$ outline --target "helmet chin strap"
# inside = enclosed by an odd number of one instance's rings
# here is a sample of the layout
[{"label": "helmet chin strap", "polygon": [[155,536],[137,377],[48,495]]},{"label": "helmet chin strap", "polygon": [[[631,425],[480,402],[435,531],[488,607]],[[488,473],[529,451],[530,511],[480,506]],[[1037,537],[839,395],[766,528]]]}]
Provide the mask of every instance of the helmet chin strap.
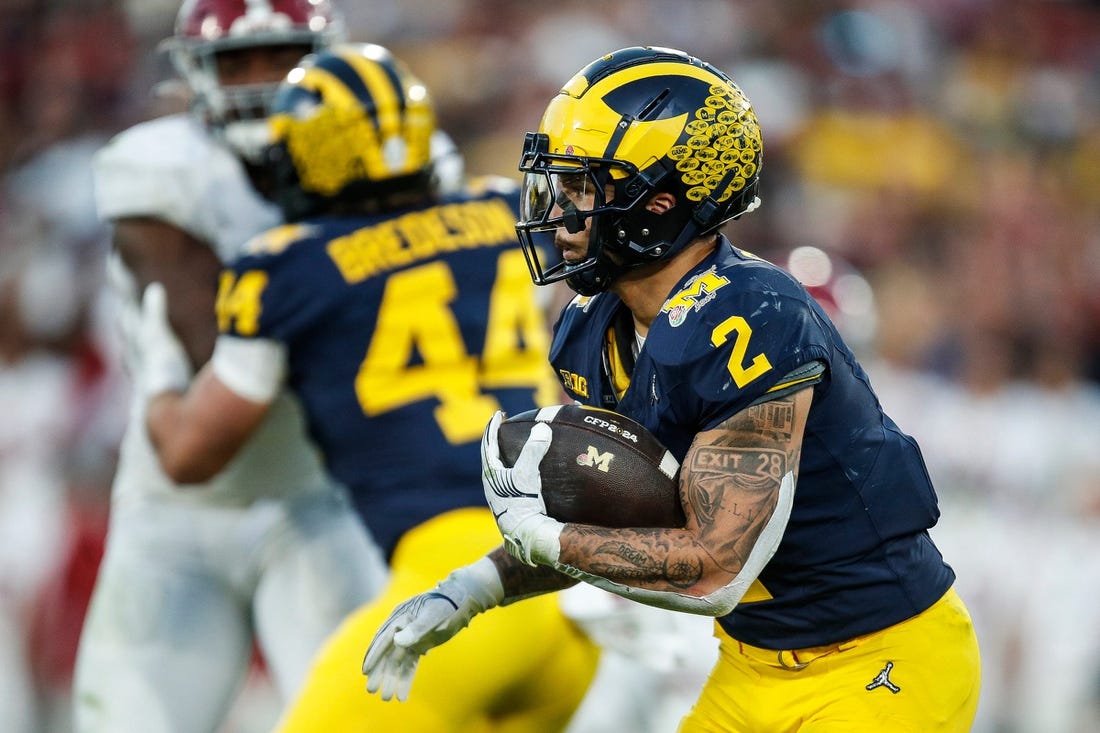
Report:
[{"label": "helmet chin strap", "polygon": [[[631,270],[655,262],[663,262],[674,256],[698,238],[715,232],[722,224],[704,230],[693,216],[683,225],[675,240],[651,249],[654,256],[650,258],[634,259],[621,263],[612,260],[611,255],[614,251],[601,244],[594,264],[567,279],[567,284],[579,294],[590,296],[608,289],[618,277]],[[736,218],[759,207],[761,203],[759,196],[754,196],[753,200]],[[663,215],[670,216],[672,212],[667,212]],[[622,243],[616,242],[616,248]]]},{"label": "helmet chin strap", "polygon": [[[617,278],[629,271],[650,262],[645,260],[633,261],[624,263],[616,262],[611,259],[611,253],[605,245],[597,244],[599,252],[592,264],[585,266],[577,273],[566,278],[567,285],[580,295],[591,296],[607,290]],[[590,248],[594,245],[590,239]]]},{"label": "helmet chin strap", "polygon": [[598,254],[577,267],[577,272],[569,275],[565,278],[566,284],[577,293],[584,296],[593,296],[608,289],[612,282],[627,269],[621,265],[610,260],[605,247],[592,241],[597,236],[594,230],[589,236],[589,252],[594,247],[598,248]]}]

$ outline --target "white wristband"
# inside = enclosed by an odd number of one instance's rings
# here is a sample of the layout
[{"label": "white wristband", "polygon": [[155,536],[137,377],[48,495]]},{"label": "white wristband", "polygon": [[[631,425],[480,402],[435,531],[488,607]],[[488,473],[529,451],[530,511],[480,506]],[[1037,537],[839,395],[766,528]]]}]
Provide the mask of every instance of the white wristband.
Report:
[{"label": "white wristband", "polygon": [[453,571],[444,582],[452,581],[459,585],[480,606],[479,613],[499,605],[504,597],[504,591],[501,579],[495,563],[486,555],[473,563]]},{"label": "white wristband", "polygon": [[560,551],[560,535],[565,525],[543,514],[532,514],[519,522],[511,533],[505,537],[505,546],[509,553],[526,564],[533,566],[539,564],[553,566],[557,564]]}]

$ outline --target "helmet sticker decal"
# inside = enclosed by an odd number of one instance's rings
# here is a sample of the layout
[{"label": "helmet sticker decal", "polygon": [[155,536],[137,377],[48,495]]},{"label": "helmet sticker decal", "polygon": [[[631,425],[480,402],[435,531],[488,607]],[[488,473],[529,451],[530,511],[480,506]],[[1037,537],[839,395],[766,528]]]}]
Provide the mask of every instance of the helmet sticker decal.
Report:
[{"label": "helmet sticker decal", "polygon": [[694,111],[693,118],[685,124],[681,142],[669,150],[668,157],[676,162],[676,170],[682,173],[681,180],[687,188],[686,196],[690,201],[698,202],[714,194],[725,178],[729,181],[716,197],[722,203],[744,188],[757,171],[756,159],[762,149],[760,130],[754,116],[746,113],[752,108],[738,86],[731,84],[712,84],[703,105]]}]

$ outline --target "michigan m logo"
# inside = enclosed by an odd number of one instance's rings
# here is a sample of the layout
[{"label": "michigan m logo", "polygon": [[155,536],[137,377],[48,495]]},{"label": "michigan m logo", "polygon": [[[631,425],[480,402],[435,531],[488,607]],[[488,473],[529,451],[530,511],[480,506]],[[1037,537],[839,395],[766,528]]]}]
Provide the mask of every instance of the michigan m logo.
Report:
[{"label": "michigan m logo", "polygon": [[587,453],[576,456],[578,465],[585,466],[594,467],[603,472],[608,473],[613,456],[612,452],[600,453],[596,447],[592,446],[588,446]]}]

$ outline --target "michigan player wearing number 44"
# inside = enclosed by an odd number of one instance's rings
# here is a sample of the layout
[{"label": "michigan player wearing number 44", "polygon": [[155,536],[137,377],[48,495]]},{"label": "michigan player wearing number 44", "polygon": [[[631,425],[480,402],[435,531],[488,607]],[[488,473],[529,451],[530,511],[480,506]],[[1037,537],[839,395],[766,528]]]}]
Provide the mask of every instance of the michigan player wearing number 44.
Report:
[{"label": "michigan player wearing number 44", "polygon": [[[681,733],[751,731],[816,733],[969,731],[977,705],[980,669],[977,641],[966,608],[953,589],[954,574],[928,535],[939,510],[919,449],[882,410],[867,377],[827,315],[791,275],[735,246],[717,230],[755,207],[764,151],[759,126],[747,97],[727,75],[698,59],[671,49],[635,47],[608,54],[585,67],[549,102],[538,131],[528,134],[521,159],[524,210],[517,226],[536,283],[564,281],[579,294],[559,317],[548,358],[571,396],[582,403],[613,409],[640,422],[680,460],[679,491],[687,522],[675,528],[611,528],[561,522],[547,515],[539,464],[555,437],[547,425],[536,425],[511,469],[500,458],[496,415],[482,438],[484,490],[510,554],[530,565],[530,587],[513,581],[501,601],[519,599],[557,572],[642,603],[715,618],[720,653],[696,703],[680,724]],[[364,665],[370,687],[387,695],[409,688],[419,654],[439,649],[470,620],[470,608],[446,607],[427,594],[397,608],[369,647]]]},{"label": "michigan player wearing number 44", "polygon": [[[501,543],[480,487],[479,438],[495,410],[519,413],[558,400],[558,387],[544,358],[549,333],[517,239],[518,186],[501,183],[441,196],[434,190],[429,142],[436,125],[428,92],[404,65],[379,45],[342,45],[305,59],[279,89],[269,121],[272,140],[264,156],[286,224],[256,237],[222,274],[216,309],[220,333],[210,362],[189,385],[180,375],[181,358],[163,315],[162,292],[152,284],[144,297],[143,327],[157,357],[145,362],[146,382],[161,385],[149,402],[145,421],[162,463],[171,475],[216,472],[252,432],[284,384],[298,395],[329,472],[350,489],[352,500],[390,562],[390,578],[379,599],[351,614],[316,657],[309,677],[279,724],[279,731],[383,731],[562,730],[595,674],[597,648],[567,620],[550,594],[476,624],[461,644],[435,655],[424,666],[420,694],[407,705],[388,704],[364,691],[360,669],[363,647],[398,601],[429,588],[457,561],[476,562]],[[455,579],[446,601],[483,608],[491,599],[465,593],[464,588],[501,582],[492,560],[483,560],[474,572],[479,581]]]}]

